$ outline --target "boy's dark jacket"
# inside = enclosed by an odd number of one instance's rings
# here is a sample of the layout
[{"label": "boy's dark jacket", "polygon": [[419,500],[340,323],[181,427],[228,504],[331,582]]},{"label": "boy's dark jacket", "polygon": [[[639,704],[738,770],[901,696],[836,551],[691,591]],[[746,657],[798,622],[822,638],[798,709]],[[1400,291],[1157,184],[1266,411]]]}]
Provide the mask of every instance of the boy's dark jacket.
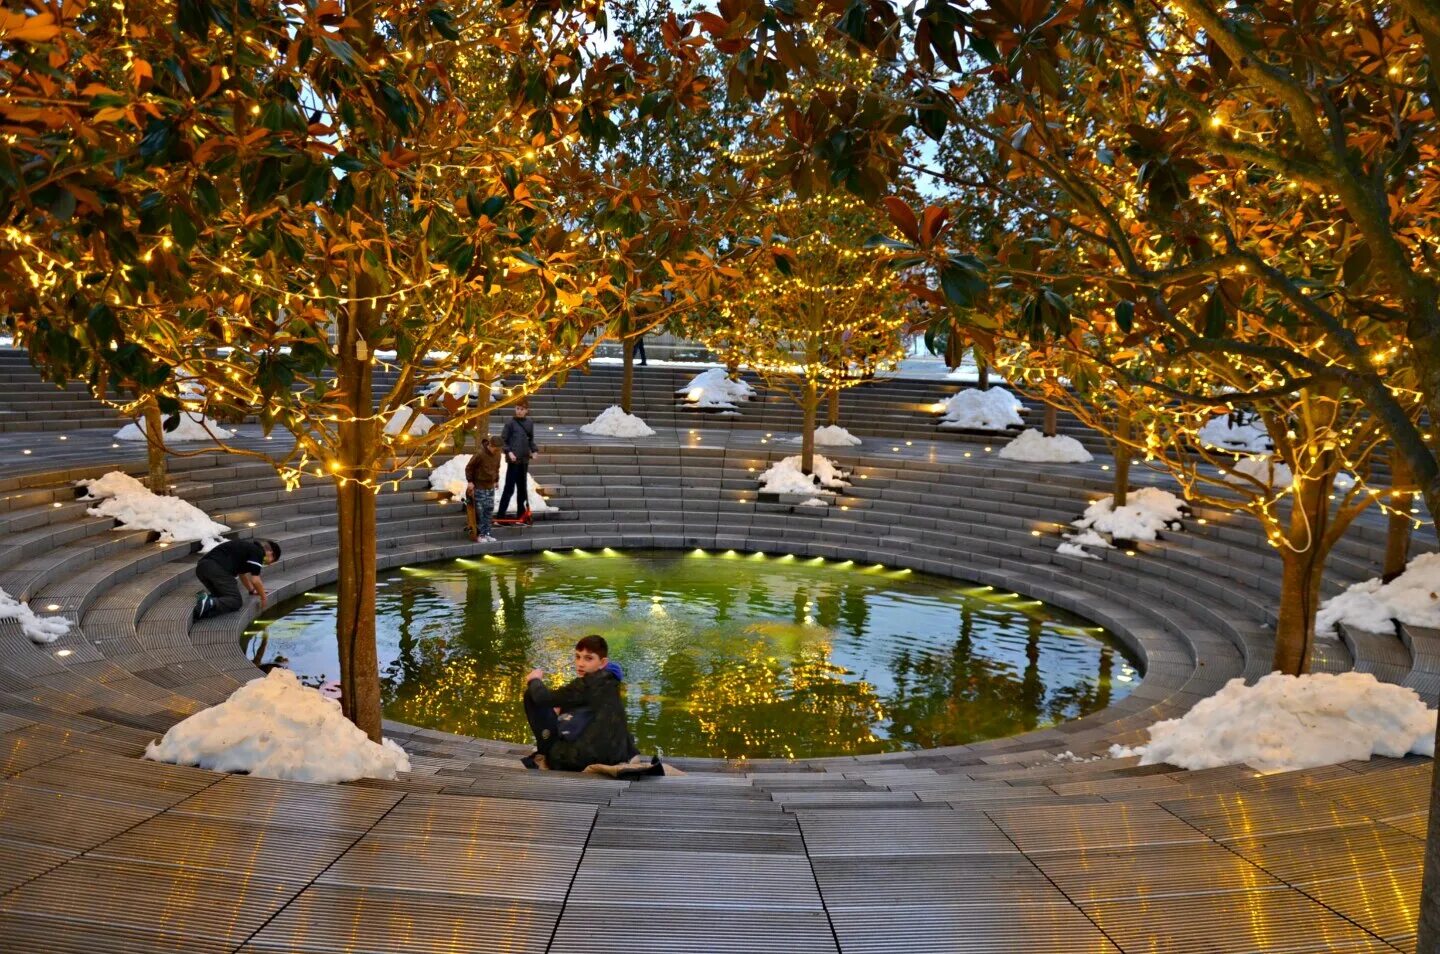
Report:
[{"label": "boy's dark jacket", "polygon": [[488,445],[482,444],[467,464],[465,470],[467,482],[473,483],[477,489],[493,489],[497,486],[501,456],[499,448],[492,444]]},{"label": "boy's dark jacket", "polygon": [[528,418],[523,419],[516,417],[506,422],[502,430],[501,439],[502,448],[520,460],[526,460],[532,457],[537,449],[534,438],[534,423]]},{"label": "boy's dark jacket", "polygon": [[579,771],[592,764],[613,764],[628,761],[638,753],[627,727],[625,712],[620,696],[619,667],[613,664],[607,668],[573,680],[559,689],[551,690],[540,680],[530,680],[529,690],[534,701],[541,705],[569,710],[587,706],[593,711],[593,720],[575,742],[555,741],[547,755],[547,762],[552,769]]}]

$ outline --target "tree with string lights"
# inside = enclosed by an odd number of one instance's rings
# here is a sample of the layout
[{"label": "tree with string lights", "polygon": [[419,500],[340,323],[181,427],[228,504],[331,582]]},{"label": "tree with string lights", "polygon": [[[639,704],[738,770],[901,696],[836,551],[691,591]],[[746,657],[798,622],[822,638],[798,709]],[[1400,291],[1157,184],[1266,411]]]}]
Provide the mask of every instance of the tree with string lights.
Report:
[{"label": "tree with string lights", "polygon": [[[708,28],[742,80],[781,86],[811,72],[796,50],[838,32],[905,78],[905,87],[878,116],[842,111],[804,114],[781,154],[834,173],[846,171],[813,143],[847,143],[839,161],[853,167],[862,149],[899,123],[941,141],[946,160],[926,164],[959,202],[978,201],[999,209],[1002,226],[976,247],[998,283],[1027,280],[1064,323],[1106,296],[1105,308],[1171,362],[1227,355],[1277,382],[1234,401],[1311,388],[1357,401],[1382,424],[1399,472],[1415,482],[1432,514],[1440,510],[1440,436],[1410,413],[1418,401],[1431,421],[1440,417],[1440,240],[1433,227],[1440,194],[1433,163],[1440,150],[1440,12],[1422,0],[1361,4],[1323,2],[1222,5],[1206,0],[1104,5],[994,0],[979,7],[937,0],[914,10],[913,30],[900,31],[899,14],[889,5],[800,0],[757,20],[743,3],[724,3]],[[1426,952],[1440,949],[1440,813],[1433,813],[1418,945]],[[1257,326],[1306,329],[1293,347],[1249,334]],[[1083,284],[1083,303],[1060,307]]]},{"label": "tree with string lights", "polygon": [[696,317],[691,332],[725,360],[744,364],[763,377],[768,385],[789,395],[803,411],[801,470],[808,475],[814,470],[815,433],[821,396],[859,385],[898,365],[904,354],[904,334],[911,320],[902,286],[883,253],[864,247],[877,223],[862,202],[842,194],[787,199],[755,212],[755,234],[739,241],[754,249],[724,299]]},{"label": "tree with string lights", "polygon": [[[323,478],[336,488],[339,523],[339,640],[344,710],[373,739],[381,733],[374,611],[376,493],[414,471],[487,408],[454,401],[442,423],[423,435],[412,425],[441,399],[422,396],[423,387],[510,378],[501,406],[589,357],[585,335],[606,325],[619,299],[610,272],[625,250],[598,252],[577,230],[604,185],[577,159],[575,146],[615,135],[608,118],[618,102],[654,93],[649,116],[666,116],[690,97],[686,48],[677,44],[666,90],[650,90],[638,79],[650,69],[632,52],[595,53],[605,11],[596,2],[479,3],[455,9],[435,0],[235,4],[196,0],[172,6],[36,2],[0,21],[5,87],[0,103],[0,191],[7,212],[0,236],[3,307],[18,339],[53,378],[89,380],[96,392],[128,409],[153,396],[165,411],[174,411],[181,377],[203,391],[202,412],[258,416],[266,431],[279,427],[295,440],[273,454],[227,442],[226,450],[271,461],[288,484]],[[625,289],[626,299],[686,299],[678,283]],[[395,382],[376,395],[372,375],[388,366]]]}]

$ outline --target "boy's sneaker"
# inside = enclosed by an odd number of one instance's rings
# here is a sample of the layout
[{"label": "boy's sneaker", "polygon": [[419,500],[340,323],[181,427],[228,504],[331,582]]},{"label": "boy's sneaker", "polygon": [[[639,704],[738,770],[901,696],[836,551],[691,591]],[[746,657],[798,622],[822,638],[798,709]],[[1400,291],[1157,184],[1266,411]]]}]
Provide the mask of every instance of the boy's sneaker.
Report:
[{"label": "boy's sneaker", "polygon": [[211,604],[212,598],[208,592],[203,592],[197,595],[196,601],[191,614],[191,621],[194,622],[201,620]]},{"label": "boy's sneaker", "polygon": [[477,542],[484,543],[495,543],[499,542],[498,539],[490,535],[486,535],[478,538]]}]

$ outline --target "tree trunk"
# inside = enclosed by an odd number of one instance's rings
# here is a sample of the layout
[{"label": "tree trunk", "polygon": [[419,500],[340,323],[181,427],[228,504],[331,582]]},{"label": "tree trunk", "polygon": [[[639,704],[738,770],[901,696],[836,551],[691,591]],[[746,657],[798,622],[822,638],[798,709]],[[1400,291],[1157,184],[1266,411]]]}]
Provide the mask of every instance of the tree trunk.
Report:
[{"label": "tree trunk", "polygon": [[831,389],[828,394],[827,417],[827,425],[832,426],[838,426],[840,419],[840,389],[837,387]]},{"label": "tree trunk", "polygon": [[990,385],[990,371],[988,363],[982,354],[976,349],[975,354],[978,376],[978,386],[980,390],[985,391],[989,389]]},{"label": "tree trunk", "polygon": [[1128,415],[1124,415],[1118,420],[1117,437],[1115,445],[1115,476],[1113,496],[1113,504],[1116,508],[1126,505],[1128,497],[1128,483],[1131,459],[1131,450],[1128,444],[1131,431],[1131,422]]},{"label": "tree trunk", "polygon": [[1299,487],[1293,498],[1289,530],[1281,544],[1282,572],[1281,593],[1272,668],[1288,675],[1309,673],[1315,633],[1315,620],[1320,600],[1323,571],[1329,550],[1325,541],[1329,528],[1330,509],[1329,495],[1333,482],[1333,469],[1317,479],[1298,478]]},{"label": "tree trunk", "polygon": [[337,481],[339,519],[338,546],[338,615],[337,624],[343,713],[375,742],[381,739],[381,712],[376,635],[376,496],[373,488],[358,481]]},{"label": "tree trunk", "polygon": [[620,395],[620,407],[627,415],[632,413],[634,370],[634,339],[627,337],[622,342],[623,353],[622,368],[623,369]]},{"label": "tree trunk", "polygon": [[801,469],[806,476],[813,472],[814,464],[815,438],[814,434],[817,416],[818,395],[816,384],[813,378],[807,378],[802,405],[803,415]]},{"label": "tree trunk", "polygon": [[1044,411],[1043,426],[1043,435],[1046,437],[1056,437],[1058,430],[1058,413],[1054,406],[1047,404]]},{"label": "tree trunk", "polygon": [[338,425],[339,457],[332,466],[336,482],[338,518],[338,595],[337,640],[339,653],[342,712],[374,741],[381,740],[381,716],[376,634],[376,491],[368,481],[375,476],[370,461],[375,449],[377,424],[373,419],[372,371],[369,336],[376,322],[373,305],[364,300],[373,290],[373,281],[356,267],[353,272],[359,300],[349,308],[339,341],[336,382],[349,418]]},{"label": "tree trunk", "polygon": [[163,495],[168,492],[168,483],[164,439],[163,418],[157,402],[154,397],[147,397],[143,407],[143,416],[147,450],[148,473],[147,484],[152,493]]},{"label": "tree trunk", "polygon": [[1413,479],[1406,457],[1397,453],[1391,453],[1389,460],[1391,475],[1391,491],[1389,495],[1389,505],[1392,509],[1389,515],[1383,576],[1383,581],[1388,582],[1402,573],[1407,565],[1413,521],[1410,510],[1414,500]]}]

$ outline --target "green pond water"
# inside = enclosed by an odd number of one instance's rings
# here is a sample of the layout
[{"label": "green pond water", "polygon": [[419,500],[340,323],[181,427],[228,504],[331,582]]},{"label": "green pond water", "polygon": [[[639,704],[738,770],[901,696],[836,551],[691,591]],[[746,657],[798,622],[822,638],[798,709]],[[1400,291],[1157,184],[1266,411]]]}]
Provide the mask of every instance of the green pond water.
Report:
[{"label": "green pond water", "polygon": [[[457,560],[383,573],[377,587],[377,629],[385,713],[393,720],[470,735],[520,742],[531,741],[520,703],[523,676],[536,665],[558,680],[572,676],[573,645],[582,634],[602,633],[626,674],[626,705],[640,749],[680,756],[806,757],[935,747],[1009,735],[1094,712],[1125,696],[1140,680],[1136,665],[1104,630],[1036,600],[911,572],[815,558],[693,551],[620,552],[605,550]],[[247,652],[261,662],[281,656],[309,683],[319,685],[339,677],[334,635],[335,598],[333,586],[284,602],[246,631]]]}]

